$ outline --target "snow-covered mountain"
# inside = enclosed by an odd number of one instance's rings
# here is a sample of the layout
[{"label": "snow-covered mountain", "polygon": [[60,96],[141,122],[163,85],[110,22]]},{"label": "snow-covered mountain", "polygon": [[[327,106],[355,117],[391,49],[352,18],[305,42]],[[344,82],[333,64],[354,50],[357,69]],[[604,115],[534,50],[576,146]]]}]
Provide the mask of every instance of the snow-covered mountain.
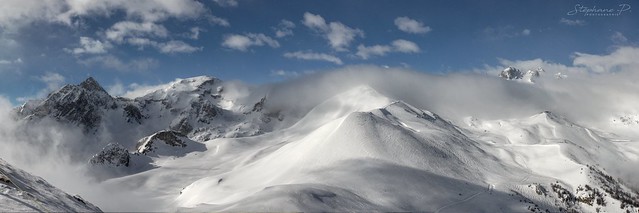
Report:
[{"label": "snow-covered mountain", "polygon": [[[302,113],[293,109],[269,107],[270,98],[266,92],[253,88],[243,88],[254,95],[238,97],[227,90],[228,84],[211,76],[176,80],[165,87],[134,99],[111,97],[92,77],[77,85],[67,85],[40,101],[32,101],[15,110],[20,120],[33,124],[50,119],[82,128],[87,138],[108,138],[94,143],[94,152],[84,154],[95,174],[108,174],[102,183],[108,186],[126,187],[159,205],[148,206],[148,210],[178,211],[349,211],[510,212],[639,212],[639,194],[624,170],[618,165],[639,165],[639,148],[633,143],[620,143],[608,133],[583,126],[560,115],[547,111],[525,117],[511,117],[495,120],[486,120],[470,117],[458,122],[386,95],[367,85],[354,86],[322,101]],[[524,72],[509,67],[501,76],[513,80],[529,77],[530,81],[543,70]]]},{"label": "snow-covered mountain", "polygon": [[499,77],[509,80],[518,80],[530,83],[534,83],[535,79],[537,78],[545,71],[540,67],[535,70],[533,70],[523,71],[513,67],[508,67],[504,69],[504,70],[500,72]]},{"label": "snow-covered mountain", "polygon": [[25,120],[36,123],[46,117],[63,122],[74,124],[83,129],[89,134],[99,135],[117,135],[113,140],[128,147],[136,144],[139,139],[164,130],[171,130],[199,141],[203,141],[223,137],[237,137],[258,135],[270,131],[285,119],[279,112],[263,112],[260,107],[268,100],[262,98],[249,103],[237,103],[237,99],[229,99],[225,94],[223,83],[219,79],[203,76],[186,79],[179,79],[169,84],[166,88],[153,91],[141,97],[130,99],[119,97],[112,97],[91,77],[77,85],[67,85],[49,95],[44,100],[27,102],[16,110],[17,115]]},{"label": "snow-covered mountain", "polygon": [[101,210],[78,195],[72,196],[53,186],[41,178],[32,175],[20,169],[13,167],[0,158],[0,212],[101,212]]}]

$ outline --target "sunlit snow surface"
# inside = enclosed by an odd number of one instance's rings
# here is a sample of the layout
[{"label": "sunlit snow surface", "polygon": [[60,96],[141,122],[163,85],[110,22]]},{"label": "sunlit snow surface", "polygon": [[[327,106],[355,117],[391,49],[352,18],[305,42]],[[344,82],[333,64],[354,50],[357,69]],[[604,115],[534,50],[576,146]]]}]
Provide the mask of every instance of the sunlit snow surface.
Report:
[{"label": "sunlit snow surface", "polygon": [[[155,158],[156,169],[129,176],[109,180],[109,184],[134,186],[167,205],[156,208],[184,211],[436,211],[448,212],[469,211],[496,211],[515,212],[526,211],[532,204],[521,201],[526,199],[552,211],[566,207],[552,190],[550,184],[558,183],[571,190],[583,184],[597,185],[588,174],[588,165],[596,165],[601,157],[609,161],[629,161],[622,153],[636,153],[636,149],[622,148],[590,130],[547,112],[515,120],[481,121],[469,117],[467,126],[457,126],[434,114],[386,97],[367,86],[359,86],[329,99],[318,105],[291,127],[258,136],[233,139],[217,139],[204,142],[208,150],[201,152],[192,152],[181,158]],[[606,197],[608,205],[599,207],[618,213],[620,202]],[[577,203],[575,208],[585,211],[595,211],[596,207]],[[540,195],[535,192],[535,184],[547,189],[547,195]]]}]

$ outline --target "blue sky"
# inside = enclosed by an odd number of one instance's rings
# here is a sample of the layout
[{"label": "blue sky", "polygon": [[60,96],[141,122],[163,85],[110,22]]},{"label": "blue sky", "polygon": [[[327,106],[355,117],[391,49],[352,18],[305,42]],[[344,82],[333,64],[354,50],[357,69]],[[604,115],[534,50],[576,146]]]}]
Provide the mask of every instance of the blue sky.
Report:
[{"label": "blue sky", "polygon": [[[399,1],[327,0],[317,1],[295,0],[123,0],[101,1],[65,0],[5,0],[0,10],[0,94],[17,103],[29,98],[45,97],[46,93],[66,83],[76,83],[91,75],[115,93],[145,85],[164,83],[174,79],[203,75],[210,75],[226,80],[239,80],[251,83],[268,83],[310,73],[358,64],[370,64],[382,66],[404,67],[423,72],[443,73],[468,71],[486,66],[500,65],[499,59],[518,60],[541,59],[555,63],[572,65],[575,53],[606,55],[623,46],[636,47],[639,31],[639,1]],[[587,9],[600,9],[586,13]]]}]

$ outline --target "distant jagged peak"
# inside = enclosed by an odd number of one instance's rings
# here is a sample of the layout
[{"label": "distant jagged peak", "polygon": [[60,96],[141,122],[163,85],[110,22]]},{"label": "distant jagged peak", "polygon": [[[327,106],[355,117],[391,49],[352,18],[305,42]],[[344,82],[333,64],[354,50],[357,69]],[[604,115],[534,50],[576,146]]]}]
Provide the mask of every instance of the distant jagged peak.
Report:
[{"label": "distant jagged peak", "polygon": [[526,71],[525,72],[521,70],[511,66],[510,66],[502,70],[498,76],[507,80],[522,80],[525,82],[534,83],[535,79],[536,78],[540,77],[541,73],[544,73],[545,71],[543,68],[539,67],[538,68],[534,70],[530,69]]},{"label": "distant jagged peak", "polygon": [[113,98],[93,77],[89,77],[82,82],[76,85],[68,84],[64,86],[56,91],[50,93],[45,101],[51,101],[51,99],[57,100],[71,94],[79,95],[82,93],[93,94],[90,96],[95,96],[99,99],[105,99],[112,100]]},{"label": "distant jagged peak", "polygon": [[107,93],[101,85],[92,77],[88,77],[88,78],[79,84],[79,86],[87,90],[92,91],[100,91],[106,93]]}]

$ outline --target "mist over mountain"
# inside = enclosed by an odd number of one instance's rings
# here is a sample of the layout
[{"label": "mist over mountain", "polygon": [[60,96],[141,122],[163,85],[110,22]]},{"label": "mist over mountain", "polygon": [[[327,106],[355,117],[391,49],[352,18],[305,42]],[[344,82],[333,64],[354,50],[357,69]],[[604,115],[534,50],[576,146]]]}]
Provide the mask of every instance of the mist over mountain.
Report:
[{"label": "mist over mountain", "polygon": [[[637,103],[636,85],[629,83],[636,74],[632,72],[596,75],[574,72],[568,78],[556,79],[551,69],[523,72],[510,66],[497,74],[462,73],[442,75],[425,74],[403,69],[368,66],[349,66],[342,69],[309,75],[275,84],[252,85],[203,76],[179,79],[130,98],[111,96],[94,78],[61,87],[42,99],[29,101],[17,108],[1,98],[1,157],[16,166],[42,177],[68,193],[81,195],[83,201],[92,203],[107,211],[422,211],[445,212],[475,211],[534,212],[636,212],[639,208],[639,184],[636,180],[639,155],[636,115],[631,106]],[[6,207],[2,210],[42,210],[39,206],[25,205],[21,207]],[[9,189],[17,177],[10,176],[0,186]],[[53,199],[67,200],[64,195],[54,195]],[[2,193],[13,196],[20,191],[10,191]],[[520,76],[534,77],[533,82]]]}]

